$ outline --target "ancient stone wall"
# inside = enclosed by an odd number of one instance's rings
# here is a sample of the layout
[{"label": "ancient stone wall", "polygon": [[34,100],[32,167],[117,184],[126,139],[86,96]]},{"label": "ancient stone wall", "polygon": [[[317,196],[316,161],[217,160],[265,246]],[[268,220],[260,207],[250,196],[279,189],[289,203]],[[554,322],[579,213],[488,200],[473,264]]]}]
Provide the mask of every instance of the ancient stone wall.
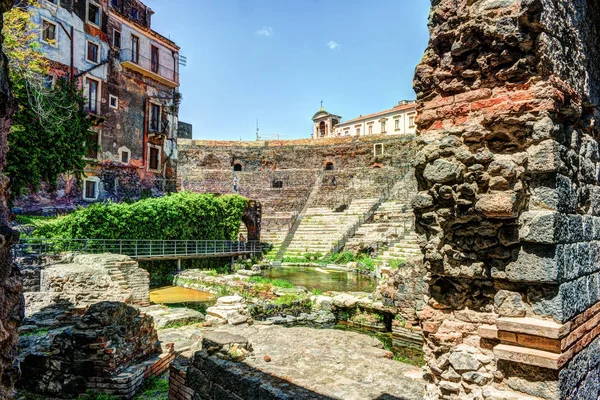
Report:
[{"label": "ancient stone wall", "polygon": [[[263,231],[267,233],[280,232],[283,237],[307,201],[312,190],[317,186],[319,192],[310,205],[334,208],[348,204],[355,198],[379,198],[384,190],[391,188],[398,180],[405,176],[410,162],[414,158],[415,148],[412,135],[399,138],[380,137],[342,138],[320,140],[254,141],[256,142],[179,140],[179,154],[178,178],[181,189],[197,192],[234,193],[234,177],[237,178],[238,193],[261,202],[263,206]],[[333,171],[324,171],[330,162]]]},{"label": "ancient stone wall", "polygon": [[126,256],[110,254],[89,255],[85,254],[68,254],[59,259],[47,260],[44,256],[41,262],[37,264],[30,260],[16,260],[29,263],[26,273],[30,285],[29,289],[36,289],[32,282],[39,276],[38,289],[25,292],[27,313],[28,317],[45,308],[60,304],[67,304],[78,307],[87,306],[103,301],[121,301],[129,304],[144,305],[149,305],[149,275],[147,271],[139,267],[137,262]]},{"label": "ancient stone wall", "polygon": [[[7,399],[12,398],[13,384],[18,375],[18,365],[15,360],[16,358],[18,335],[17,329],[23,317],[23,300],[21,292],[22,285],[18,269],[12,262],[11,246],[18,241],[19,235],[9,227],[6,189],[8,180],[3,173],[3,167],[5,163],[6,152],[8,151],[7,138],[12,122],[11,116],[15,109],[15,105],[12,99],[8,71],[8,61],[0,47],[0,398]],[[8,11],[13,5],[13,1],[7,0],[0,0],[0,16]],[[0,31],[4,23],[0,18]],[[0,46],[4,38],[0,37]]]},{"label": "ancient stone wall", "polygon": [[421,314],[426,343],[428,398],[515,398],[519,396],[552,399],[597,398],[598,393],[595,340],[600,330],[595,329],[600,297],[600,206],[598,126],[599,73],[598,0],[441,0],[432,2],[429,46],[416,71],[414,86],[418,97],[418,143],[420,148],[415,167],[420,191],[413,202],[429,284],[429,304]]}]

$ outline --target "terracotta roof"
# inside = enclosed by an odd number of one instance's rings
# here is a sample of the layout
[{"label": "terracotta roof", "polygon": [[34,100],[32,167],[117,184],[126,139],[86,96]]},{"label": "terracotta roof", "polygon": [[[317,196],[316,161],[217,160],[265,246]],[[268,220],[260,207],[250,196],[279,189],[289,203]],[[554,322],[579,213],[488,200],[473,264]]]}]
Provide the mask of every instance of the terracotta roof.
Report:
[{"label": "terracotta roof", "polygon": [[412,102],[405,104],[400,104],[390,109],[362,116],[346,121],[344,121],[337,125],[337,126],[349,124],[354,123],[382,115],[384,115],[399,111],[404,111],[416,108],[416,102]]}]

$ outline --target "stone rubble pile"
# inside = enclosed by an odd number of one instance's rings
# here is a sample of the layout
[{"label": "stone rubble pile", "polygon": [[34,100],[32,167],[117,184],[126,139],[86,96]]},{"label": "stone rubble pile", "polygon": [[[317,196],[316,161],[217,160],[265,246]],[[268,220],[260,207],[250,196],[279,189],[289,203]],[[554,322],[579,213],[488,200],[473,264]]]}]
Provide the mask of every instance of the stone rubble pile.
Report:
[{"label": "stone rubble pile", "polygon": [[245,323],[248,321],[246,303],[244,299],[237,295],[232,296],[227,296],[218,298],[216,305],[211,307],[206,310],[207,314],[206,319],[208,322],[223,323],[228,323],[232,325],[237,325]]},{"label": "stone rubble pile", "polygon": [[60,326],[46,329],[43,325],[20,336],[20,355],[22,377],[18,384],[32,393],[53,397],[78,396],[88,391],[101,392],[120,398],[130,399],[142,387],[144,376],[159,374],[167,368],[170,354],[163,354],[151,316],[144,316],[136,309],[123,303],[115,302],[99,302],[86,309],[73,309],[65,310],[64,314],[56,319],[62,321]]}]

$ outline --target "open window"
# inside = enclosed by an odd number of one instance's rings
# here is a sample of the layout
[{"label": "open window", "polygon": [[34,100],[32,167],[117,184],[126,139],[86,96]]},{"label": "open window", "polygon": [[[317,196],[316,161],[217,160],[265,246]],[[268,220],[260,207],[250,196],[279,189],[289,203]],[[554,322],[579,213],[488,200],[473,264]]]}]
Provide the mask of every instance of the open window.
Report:
[{"label": "open window", "polygon": [[325,171],[333,171],[334,169],[334,164],[331,162],[327,162],[325,165]]},{"label": "open window", "polygon": [[148,171],[160,172],[161,166],[161,148],[158,146],[150,144],[148,148]]},{"label": "open window", "polygon": [[283,187],[283,181],[279,180],[272,182],[272,187],[275,188],[282,189]]},{"label": "open window", "polygon": [[100,81],[89,77],[87,77],[85,87],[85,96],[87,100],[86,111],[91,112],[97,114],[100,110]]},{"label": "open window", "polygon": [[96,64],[99,63],[99,45],[95,43],[88,41],[87,42],[87,48],[86,57],[87,61],[91,62]]},{"label": "open window", "polygon": [[43,42],[52,46],[57,46],[57,25],[54,23],[44,19],[42,19],[42,40]]},{"label": "open window", "polygon": [[135,36],[136,35],[131,35],[131,61],[134,63],[138,64],[139,62],[139,45],[140,41],[139,37]]},{"label": "open window", "polygon": [[89,138],[87,152],[86,157],[89,159],[97,160],[99,158],[100,140],[100,133],[96,131],[90,131],[89,134]]},{"label": "open window", "polygon": [[101,24],[101,9],[99,4],[95,2],[88,0],[87,5],[87,22],[94,25],[99,28]]},{"label": "open window", "polygon": [[151,45],[151,68],[152,72],[157,73],[159,72],[159,48],[153,45]]},{"label": "open window", "polygon": [[118,109],[118,106],[119,102],[118,97],[111,94],[110,96],[109,94],[109,107],[114,109]]},{"label": "open window", "polygon": [[151,103],[150,108],[150,115],[149,128],[150,132],[160,132],[161,118],[161,107],[159,104]]},{"label": "open window", "polygon": [[96,201],[99,197],[99,193],[100,179],[96,177],[88,177],[83,180],[83,199],[87,201]]},{"label": "open window", "polygon": [[238,163],[234,164],[233,168],[234,172],[241,172],[243,169],[242,164]]},{"label": "open window", "polygon": [[374,156],[380,156],[384,154],[384,146],[382,143],[378,143],[374,145]]},{"label": "open window", "polygon": [[116,48],[120,49],[121,47],[121,31],[115,29],[113,32],[113,46]]}]

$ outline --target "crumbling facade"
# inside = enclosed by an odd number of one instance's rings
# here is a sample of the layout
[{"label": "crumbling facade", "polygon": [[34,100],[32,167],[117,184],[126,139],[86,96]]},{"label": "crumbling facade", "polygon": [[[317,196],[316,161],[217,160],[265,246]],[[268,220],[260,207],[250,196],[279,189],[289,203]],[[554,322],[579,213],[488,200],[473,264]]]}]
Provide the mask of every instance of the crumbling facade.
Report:
[{"label": "crumbling facade", "polygon": [[42,192],[21,198],[16,202],[17,212],[43,211],[45,207],[69,209],[77,205],[108,199],[116,201],[173,190],[176,177],[178,109],[181,97],[179,91],[179,48],[174,42],[151,29],[152,10],[138,0],[64,0],[58,1],[40,0],[38,8],[32,9],[32,19],[40,29],[41,49],[50,61],[51,69],[50,84],[59,78],[76,79],[87,99],[86,108],[94,124],[93,139],[98,146],[88,150],[85,177],[82,182],[77,182],[70,173],[59,178],[58,191]]},{"label": "crumbling facade", "polygon": [[416,70],[414,85],[418,98],[418,141],[421,149],[416,161],[416,174],[420,191],[413,202],[429,284],[429,303],[420,316],[425,338],[427,399],[498,399],[594,399],[598,397],[600,292],[600,245],[599,127],[600,73],[599,2],[595,0],[441,0],[432,2],[429,46]]}]

